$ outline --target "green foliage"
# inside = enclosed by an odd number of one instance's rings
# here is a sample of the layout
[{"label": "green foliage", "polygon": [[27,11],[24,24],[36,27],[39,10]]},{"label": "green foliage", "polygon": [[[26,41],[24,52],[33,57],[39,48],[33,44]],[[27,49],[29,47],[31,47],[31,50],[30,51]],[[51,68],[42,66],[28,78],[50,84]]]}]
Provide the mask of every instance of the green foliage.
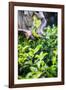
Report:
[{"label": "green foliage", "polygon": [[39,36],[36,32],[36,31],[40,24],[41,23],[40,20],[36,19],[35,15],[34,17],[34,21],[35,25],[32,32],[33,36],[38,37],[33,40],[31,39],[26,39],[22,33],[18,33],[18,79],[26,79],[37,78],[41,78],[45,77],[43,78],[57,77],[57,73],[58,69],[57,70],[58,65],[57,67],[58,62],[57,59],[58,61],[57,46],[58,44],[57,39],[58,41],[57,32],[57,28],[58,27],[54,26],[52,28],[49,26],[48,26],[44,29],[44,33],[42,37]]},{"label": "green foliage", "polygon": [[32,33],[34,37],[39,38],[40,38],[40,35],[37,34],[36,31],[39,27],[41,23],[41,20],[39,19],[34,15],[33,18],[34,23],[33,21],[34,25],[32,29]]},{"label": "green foliage", "polygon": [[33,18],[34,23],[34,27],[38,28],[40,26],[41,22],[41,20],[36,17],[38,16],[34,15]]}]

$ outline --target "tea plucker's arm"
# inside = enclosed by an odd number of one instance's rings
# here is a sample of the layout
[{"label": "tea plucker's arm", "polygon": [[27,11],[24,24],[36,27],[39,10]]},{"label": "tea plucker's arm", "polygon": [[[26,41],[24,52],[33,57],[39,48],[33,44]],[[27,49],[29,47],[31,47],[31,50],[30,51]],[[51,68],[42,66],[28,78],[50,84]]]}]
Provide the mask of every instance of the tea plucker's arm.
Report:
[{"label": "tea plucker's arm", "polygon": [[20,12],[19,11],[18,20],[18,31],[22,31],[26,34],[24,35],[27,35],[27,37],[31,37],[33,40],[34,38],[32,34],[33,21],[32,18],[33,15],[36,15],[38,19],[39,18],[41,21],[41,23],[39,27],[36,31],[37,31],[37,34],[42,35],[43,33],[43,31],[47,23],[47,21],[46,20],[43,12],[36,12],[24,11],[24,13]]}]

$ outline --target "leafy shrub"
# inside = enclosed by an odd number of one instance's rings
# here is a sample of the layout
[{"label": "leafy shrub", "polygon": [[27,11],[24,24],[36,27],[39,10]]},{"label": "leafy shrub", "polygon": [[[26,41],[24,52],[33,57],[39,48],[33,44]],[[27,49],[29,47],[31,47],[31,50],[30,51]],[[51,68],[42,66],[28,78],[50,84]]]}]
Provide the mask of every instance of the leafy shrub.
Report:
[{"label": "leafy shrub", "polygon": [[48,78],[53,77],[57,77],[57,70],[58,72],[57,66],[58,62],[57,64],[58,60],[57,62],[58,59],[57,48],[58,41],[57,43],[57,28],[58,27],[54,26],[52,28],[49,26],[47,26],[44,31],[44,33],[42,37],[40,39],[39,37],[34,39],[35,40],[27,39],[26,38],[20,31],[18,34],[18,77],[19,79],[23,79],[38,78],[44,78],[42,77]]}]

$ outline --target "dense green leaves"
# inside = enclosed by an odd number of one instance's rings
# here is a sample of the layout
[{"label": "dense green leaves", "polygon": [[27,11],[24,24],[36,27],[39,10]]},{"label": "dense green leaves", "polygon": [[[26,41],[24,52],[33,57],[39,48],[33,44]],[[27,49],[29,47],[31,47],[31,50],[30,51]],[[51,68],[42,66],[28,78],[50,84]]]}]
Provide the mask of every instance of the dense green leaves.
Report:
[{"label": "dense green leaves", "polygon": [[[34,40],[30,39],[26,39],[22,33],[18,33],[18,78],[21,79],[25,79],[36,78],[40,78],[44,77],[46,78],[53,77],[57,77],[57,72],[58,70],[57,71],[58,60],[57,62],[58,58],[57,49],[57,43],[58,45],[57,40],[58,40],[57,37],[58,39],[57,34],[57,28],[58,27],[54,26],[52,28],[49,26],[47,26],[44,31],[44,33],[42,37],[35,38]],[[36,24],[41,22],[39,21],[34,23],[36,23]],[[35,20],[35,17],[34,18]],[[38,28],[38,25],[37,26]]]}]

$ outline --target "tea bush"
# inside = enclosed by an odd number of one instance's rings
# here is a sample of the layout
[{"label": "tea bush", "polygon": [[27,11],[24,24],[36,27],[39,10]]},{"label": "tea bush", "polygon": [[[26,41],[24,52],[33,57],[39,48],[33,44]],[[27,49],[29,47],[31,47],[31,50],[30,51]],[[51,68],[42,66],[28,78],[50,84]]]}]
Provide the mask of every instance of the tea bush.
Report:
[{"label": "tea bush", "polygon": [[27,39],[22,32],[19,32],[18,35],[18,78],[21,79],[26,79],[37,78],[41,78],[45,77],[43,78],[57,77],[57,73],[58,69],[57,66],[58,62],[57,59],[58,61],[57,46],[58,44],[57,39],[58,41],[57,32],[57,27],[55,26],[52,27],[48,26],[44,29],[44,35],[43,33],[42,37],[38,37],[33,40],[31,39]]}]

